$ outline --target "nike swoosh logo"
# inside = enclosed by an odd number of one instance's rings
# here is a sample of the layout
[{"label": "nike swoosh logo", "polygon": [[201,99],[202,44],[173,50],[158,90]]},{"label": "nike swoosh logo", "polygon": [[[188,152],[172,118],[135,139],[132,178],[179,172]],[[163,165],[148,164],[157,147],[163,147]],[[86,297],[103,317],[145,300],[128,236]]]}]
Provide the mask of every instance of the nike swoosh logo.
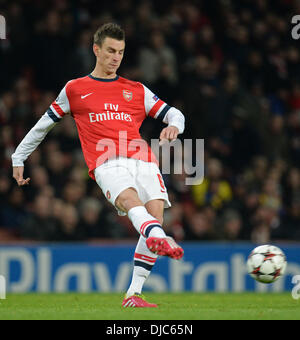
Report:
[{"label": "nike swoosh logo", "polygon": [[90,94],[82,95],[81,94],[81,99],[83,99],[89,96],[90,95],[94,93],[88,93]]}]

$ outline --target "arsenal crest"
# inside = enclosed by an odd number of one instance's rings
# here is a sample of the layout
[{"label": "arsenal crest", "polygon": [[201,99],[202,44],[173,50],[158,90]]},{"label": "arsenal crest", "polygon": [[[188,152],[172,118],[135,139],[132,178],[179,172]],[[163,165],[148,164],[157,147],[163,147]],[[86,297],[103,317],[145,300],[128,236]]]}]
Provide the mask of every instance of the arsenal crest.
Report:
[{"label": "arsenal crest", "polygon": [[123,90],[123,96],[125,100],[129,102],[130,101],[131,101],[133,97],[133,93],[132,92],[127,90]]}]

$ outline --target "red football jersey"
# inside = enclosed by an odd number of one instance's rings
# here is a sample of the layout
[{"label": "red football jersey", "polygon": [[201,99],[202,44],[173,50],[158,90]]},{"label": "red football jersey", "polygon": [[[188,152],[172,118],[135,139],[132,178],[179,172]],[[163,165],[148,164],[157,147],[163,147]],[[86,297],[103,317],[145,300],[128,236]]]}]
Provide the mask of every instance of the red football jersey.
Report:
[{"label": "red football jersey", "polygon": [[71,114],[75,120],[81,144],[84,157],[89,170],[89,175],[94,179],[94,169],[100,165],[108,159],[123,156],[129,158],[134,158],[149,162],[154,162],[158,163],[149,145],[141,137],[139,131],[141,125],[144,119],[148,116],[155,118],[163,119],[170,107],[141,83],[133,81],[117,76],[113,79],[100,79],[90,75],[69,81],[60,93],[58,97],[51,105],[47,112],[50,117],[55,121],[59,121],[65,114]]}]

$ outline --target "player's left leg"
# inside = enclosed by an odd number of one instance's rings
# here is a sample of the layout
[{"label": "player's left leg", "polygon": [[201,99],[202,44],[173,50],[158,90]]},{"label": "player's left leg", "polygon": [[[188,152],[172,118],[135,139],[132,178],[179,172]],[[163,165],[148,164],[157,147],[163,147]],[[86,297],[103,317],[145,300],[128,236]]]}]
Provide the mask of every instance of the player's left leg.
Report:
[{"label": "player's left leg", "polygon": [[[182,258],[183,254],[183,249],[170,237],[166,236],[162,238],[160,237],[147,237],[146,244],[149,250],[158,255],[169,256],[174,259],[178,259]],[[147,211],[159,221],[162,226],[163,224],[164,200],[162,199],[155,199],[148,201],[145,205]]]},{"label": "player's left leg", "polygon": [[149,213],[149,214],[153,216],[159,221],[162,226],[163,224],[164,205],[164,200],[162,199],[155,199],[151,200],[146,203],[145,202],[145,207]]}]

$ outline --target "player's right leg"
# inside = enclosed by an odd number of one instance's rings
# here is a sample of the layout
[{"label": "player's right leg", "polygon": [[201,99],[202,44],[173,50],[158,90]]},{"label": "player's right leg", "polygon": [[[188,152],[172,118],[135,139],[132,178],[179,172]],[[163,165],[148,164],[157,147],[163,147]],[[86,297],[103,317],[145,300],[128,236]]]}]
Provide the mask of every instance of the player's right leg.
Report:
[{"label": "player's right leg", "polygon": [[[134,254],[134,267],[131,285],[128,290],[122,305],[125,307],[157,307],[157,305],[151,304],[144,300],[141,293],[144,284],[149,275],[158,255],[165,255],[174,258],[173,253],[166,252],[162,253],[160,250],[164,248],[163,245],[171,245],[172,239],[167,237],[162,228],[162,224],[163,204],[157,200],[157,202],[146,203],[147,208],[156,207],[162,205],[161,209],[152,209],[154,216],[146,209],[139,197],[135,181],[130,172],[126,167],[115,167],[111,165],[115,163],[110,161],[110,165],[105,165],[99,169],[95,169],[95,176],[96,180],[109,202],[115,206],[120,216],[127,214],[136,229],[141,235]],[[147,240],[152,241],[148,247]]]},{"label": "player's right leg", "polygon": [[146,240],[141,234],[134,253],[134,264],[131,283],[125,295],[122,305],[124,307],[157,307],[157,305],[149,303],[144,299],[142,295],[142,291],[144,284],[150,275],[151,271],[155,264],[158,255],[153,254],[148,248],[146,244]]}]

